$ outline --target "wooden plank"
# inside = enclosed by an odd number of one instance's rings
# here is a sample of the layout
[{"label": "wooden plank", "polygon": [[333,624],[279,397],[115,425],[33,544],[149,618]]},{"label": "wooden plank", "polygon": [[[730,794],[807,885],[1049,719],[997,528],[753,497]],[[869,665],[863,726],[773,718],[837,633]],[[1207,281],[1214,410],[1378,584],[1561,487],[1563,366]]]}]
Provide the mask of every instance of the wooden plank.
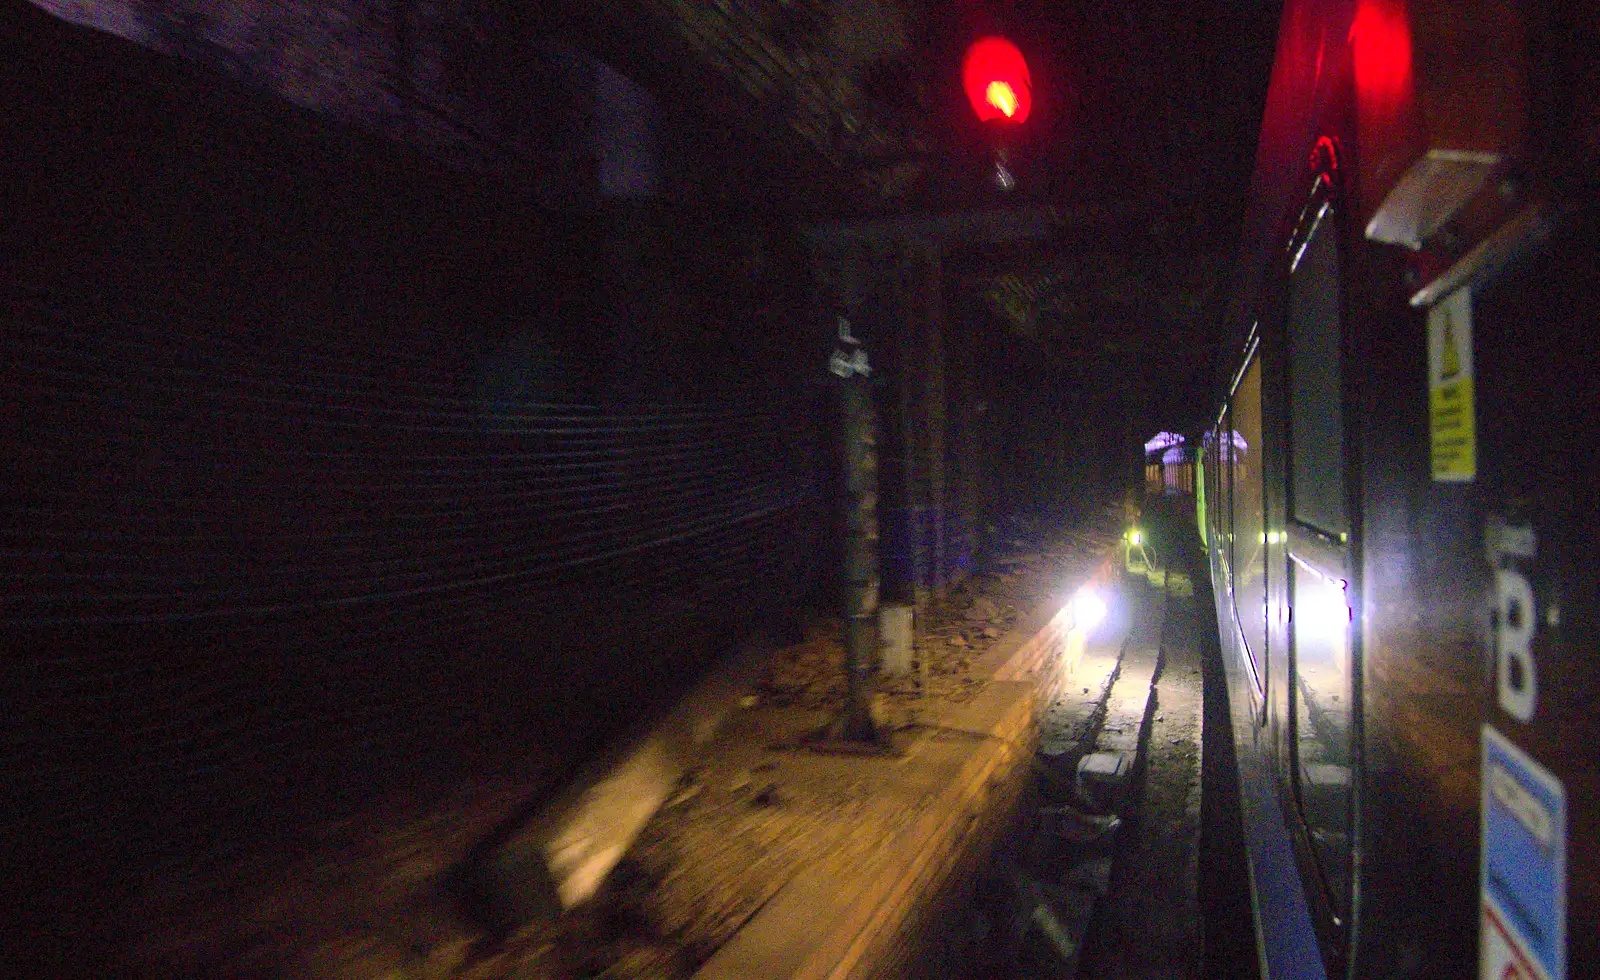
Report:
[{"label": "wooden plank", "polygon": [[630,732],[584,768],[544,806],[480,845],[461,873],[462,885],[487,926],[507,930],[556,915],[585,901],[594,894],[744,693],[754,686],[764,645],[753,639],[713,669],[655,726]]},{"label": "wooden plank", "polygon": [[[917,741],[904,763],[938,790],[918,810],[910,825],[859,860],[860,849],[848,848],[850,860],[825,859],[801,871],[701,967],[696,980],[769,980],[786,977],[802,980],[841,980],[894,975],[898,965],[914,960],[921,927],[931,920],[957,869],[969,864],[1007,823],[1028,773],[1039,716],[1071,673],[1069,660],[1080,658],[1089,638],[1064,607],[1064,601],[1039,607],[975,664],[975,672],[991,676],[975,699],[938,720],[933,732]],[[1101,556],[1089,581],[1103,588],[1117,566],[1114,554]],[[881,794],[897,792],[887,776]]]},{"label": "wooden plank", "polygon": [[695,975],[700,980],[768,980],[779,977],[813,980],[872,975],[877,960],[889,952],[901,928],[919,903],[935,894],[962,851],[969,830],[994,810],[995,797],[1023,773],[1031,749],[1025,741],[1032,729],[1033,701],[1031,686],[1020,682],[995,683],[948,720],[948,726],[972,733],[977,737],[930,738],[919,745],[915,764],[920,768],[952,769],[952,776],[919,813],[911,825],[878,849],[871,860],[845,865],[827,859],[803,871],[780,891],[759,915],[726,944]]}]

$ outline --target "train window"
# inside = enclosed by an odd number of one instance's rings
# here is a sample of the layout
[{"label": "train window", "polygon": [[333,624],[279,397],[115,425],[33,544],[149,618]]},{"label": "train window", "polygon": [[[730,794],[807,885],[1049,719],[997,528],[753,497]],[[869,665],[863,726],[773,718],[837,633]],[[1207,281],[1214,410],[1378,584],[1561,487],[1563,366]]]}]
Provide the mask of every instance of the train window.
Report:
[{"label": "train window", "polygon": [[1291,484],[1293,515],[1298,520],[1335,536],[1348,533],[1344,496],[1340,370],[1340,327],[1338,293],[1339,272],[1333,223],[1325,210],[1305,248],[1291,278],[1288,314],[1290,365]]},{"label": "train window", "polygon": [[1294,554],[1290,566],[1293,603],[1295,773],[1301,812],[1318,866],[1322,870],[1334,916],[1341,919],[1348,905],[1350,850],[1350,817],[1352,766],[1351,613],[1346,581],[1326,574],[1330,562],[1318,560],[1314,554]]},{"label": "train window", "polygon": [[1233,591],[1236,613],[1247,651],[1259,679],[1265,679],[1266,575],[1266,538],[1263,505],[1261,369],[1260,358],[1255,358],[1242,376],[1231,401],[1231,414],[1234,427],[1228,438],[1232,456],[1232,547]]},{"label": "train window", "polygon": [[1231,548],[1230,541],[1232,530],[1231,502],[1232,498],[1232,460],[1231,447],[1227,437],[1231,430],[1230,414],[1225,411],[1219,423],[1217,446],[1217,468],[1218,490],[1215,505],[1215,516],[1217,539],[1217,553],[1220,557],[1224,579],[1223,585],[1231,589],[1228,580],[1231,576]]},{"label": "train window", "polygon": [[1212,536],[1211,546],[1214,554],[1220,553],[1221,544],[1218,538],[1227,504],[1222,481],[1222,460],[1220,443],[1218,441],[1218,430],[1213,428],[1207,474],[1210,481],[1208,517]]},{"label": "train window", "polygon": [[1293,612],[1289,623],[1293,777],[1308,843],[1321,874],[1334,927],[1342,927],[1349,907],[1351,844],[1351,788],[1355,748],[1352,738],[1354,712],[1351,559],[1346,538],[1350,526],[1345,498],[1341,371],[1342,355],[1337,237],[1331,204],[1324,204],[1294,267],[1288,290],[1287,327],[1289,352],[1290,504],[1288,583]]}]

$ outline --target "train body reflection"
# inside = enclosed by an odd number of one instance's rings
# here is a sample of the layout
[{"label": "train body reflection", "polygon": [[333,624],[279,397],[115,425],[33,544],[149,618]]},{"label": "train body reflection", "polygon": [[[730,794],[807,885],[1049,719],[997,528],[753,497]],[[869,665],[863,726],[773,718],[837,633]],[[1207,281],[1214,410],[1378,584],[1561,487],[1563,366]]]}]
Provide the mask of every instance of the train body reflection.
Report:
[{"label": "train body reflection", "polygon": [[1600,268],[1595,249],[1595,67],[1578,52],[1592,46],[1595,26],[1547,10],[1479,0],[1456,5],[1290,0],[1284,11],[1241,256],[1227,315],[1219,405],[1203,438],[1196,495],[1213,578],[1236,748],[1261,963],[1268,977],[1580,977],[1600,972],[1595,824],[1600,807],[1592,701],[1597,685],[1595,580],[1596,513],[1580,474],[1594,397],[1568,384],[1600,369],[1590,332],[1600,310]]}]

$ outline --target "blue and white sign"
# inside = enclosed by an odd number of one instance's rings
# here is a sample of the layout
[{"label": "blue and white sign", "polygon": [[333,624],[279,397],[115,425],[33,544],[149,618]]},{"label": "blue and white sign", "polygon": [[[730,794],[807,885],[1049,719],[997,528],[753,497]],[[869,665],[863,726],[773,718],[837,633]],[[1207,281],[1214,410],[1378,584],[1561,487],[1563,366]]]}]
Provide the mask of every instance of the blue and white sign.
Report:
[{"label": "blue and white sign", "polygon": [[1550,772],[1489,725],[1482,726],[1480,980],[1565,980],[1566,914],[1566,814],[1564,786]]}]

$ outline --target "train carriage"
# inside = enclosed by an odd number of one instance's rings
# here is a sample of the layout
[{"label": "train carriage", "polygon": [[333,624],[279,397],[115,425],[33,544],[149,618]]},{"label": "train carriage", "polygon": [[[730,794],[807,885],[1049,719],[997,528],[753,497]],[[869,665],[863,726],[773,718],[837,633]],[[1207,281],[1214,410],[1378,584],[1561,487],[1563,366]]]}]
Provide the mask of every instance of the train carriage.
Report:
[{"label": "train carriage", "polygon": [[1587,469],[1600,373],[1600,312],[1596,164],[1600,138],[1599,14],[1554,6],[1478,0],[1289,0],[1284,9],[1241,254],[1227,311],[1219,407],[1202,439],[1201,529],[1210,557],[1239,773],[1256,930],[1264,977],[1600,977],[1600,744],[1596,574],[1588,564],[1600,519]]}]

